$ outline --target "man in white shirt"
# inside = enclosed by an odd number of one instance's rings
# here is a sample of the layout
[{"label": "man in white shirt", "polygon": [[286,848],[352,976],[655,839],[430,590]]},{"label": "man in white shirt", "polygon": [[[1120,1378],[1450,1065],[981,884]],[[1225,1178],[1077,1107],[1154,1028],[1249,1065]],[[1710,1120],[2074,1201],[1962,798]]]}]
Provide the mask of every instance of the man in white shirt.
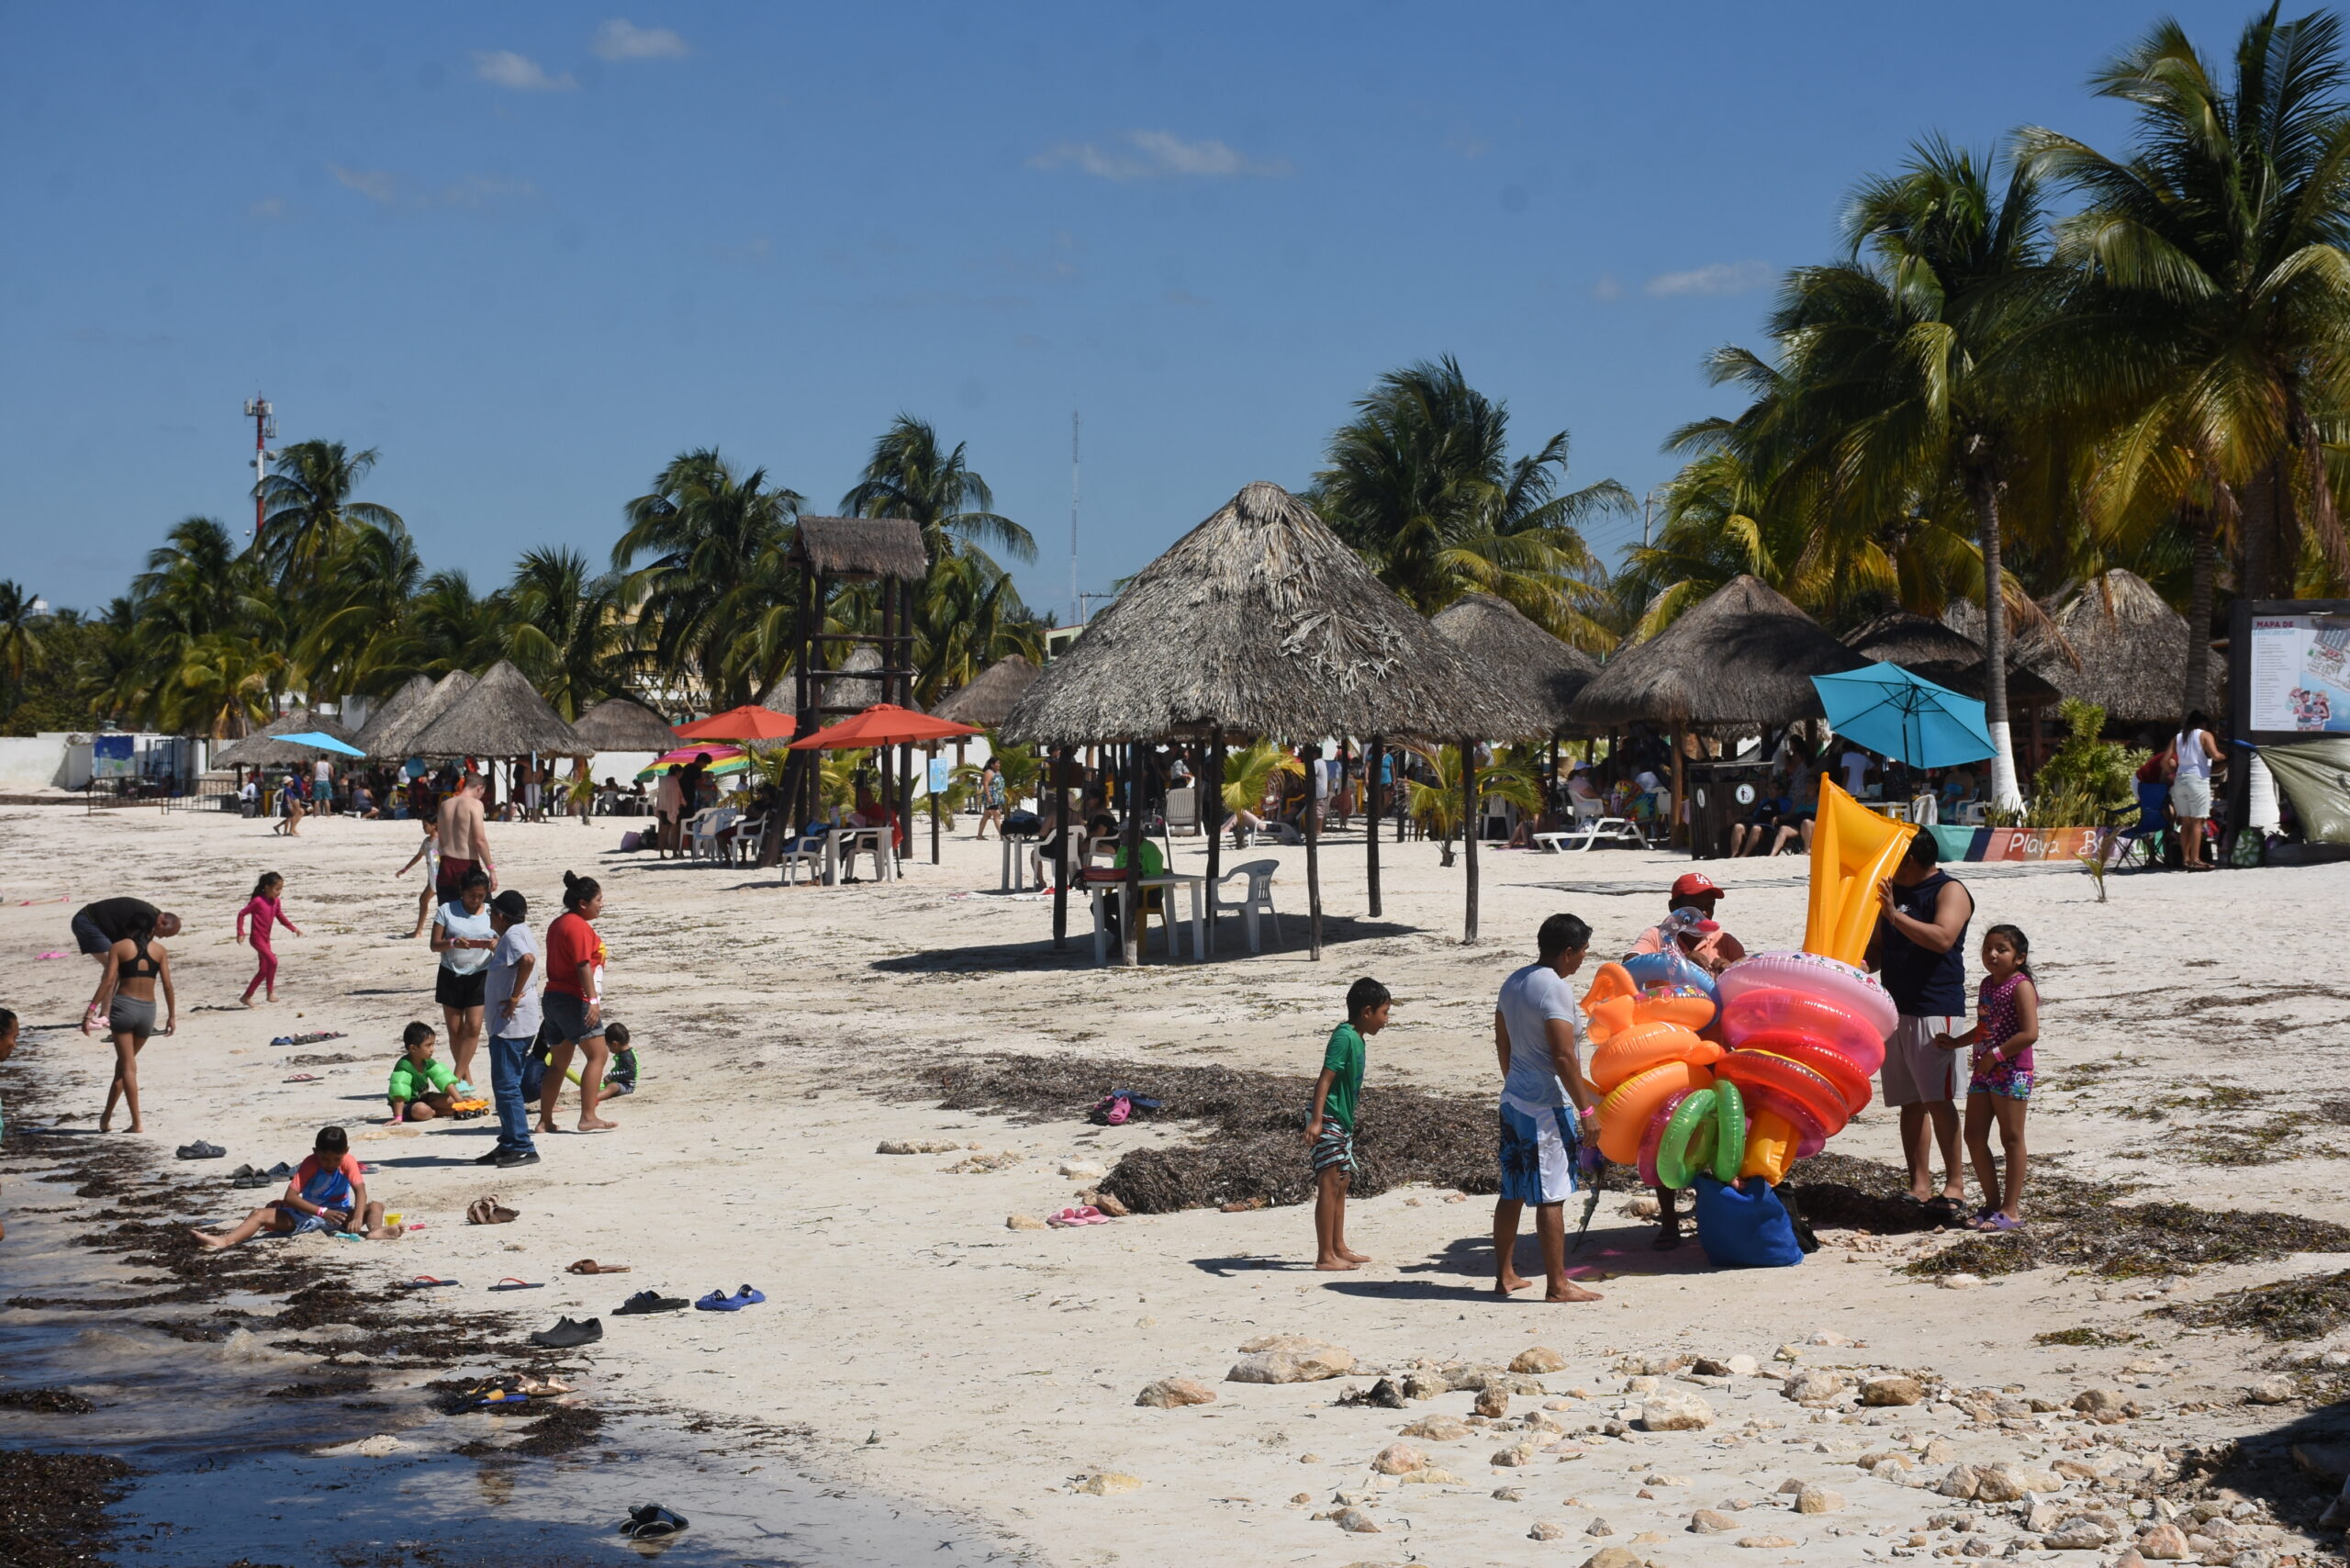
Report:
[{"label": "man in white shirt", "polygon": [[1499,1187],[1494,1226],[1497,1294],[1505,1297],[1531,1284],[1515,1270],[1514,1254],[1521,1210],[1532,1204],[1550,1302],[1589,1302],[1603,1299],[1566,1278],[1564,1203],[1577,1189],[1578,1172],[1595,1170],[1597,1126],[1576,1052],[1584,1022],[1567,978],[1581,967],[1591,936],[1586,922],[1561,913],[1546,919],[1538,935],[1538,961],[1515,971],[1501,987],[1494,1017],[1496,1048],[1505,1082],[1500,1100]]}]

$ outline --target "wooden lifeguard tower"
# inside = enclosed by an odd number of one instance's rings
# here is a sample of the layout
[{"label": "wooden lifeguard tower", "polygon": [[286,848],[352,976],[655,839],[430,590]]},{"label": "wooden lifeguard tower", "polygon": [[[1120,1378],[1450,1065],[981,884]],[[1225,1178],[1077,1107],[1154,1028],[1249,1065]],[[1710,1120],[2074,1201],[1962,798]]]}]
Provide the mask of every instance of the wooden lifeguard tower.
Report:
[{"label": "wooden lifeguard tower", "polygon": [[[913,604],[916,588],[927,577],[928,558],[918,523],[907,519],[862,519],[800,516],[790,558],[800,573],[800,589],[793,639],[794,711],[798,737],[812,734],[829,720],[858,712],[870,703],[834,702],[833,692],[860,690],[875,694],[869,699],[912,709],[914,678]],[[834,587],[867,580],[879,584],[878,633],[828,631],[824,622]],[[820,751],[794,751],[785,777],[784,798],[795,825],[806,825],[819,812],[817,782]],[[879,794],[891,799],[901,825],[910,821],[912,795],[911,746],[898,746],[893,790],[886,781]],[[878,665],[854,668],[849,655],[859,646],[873,647]]]}]

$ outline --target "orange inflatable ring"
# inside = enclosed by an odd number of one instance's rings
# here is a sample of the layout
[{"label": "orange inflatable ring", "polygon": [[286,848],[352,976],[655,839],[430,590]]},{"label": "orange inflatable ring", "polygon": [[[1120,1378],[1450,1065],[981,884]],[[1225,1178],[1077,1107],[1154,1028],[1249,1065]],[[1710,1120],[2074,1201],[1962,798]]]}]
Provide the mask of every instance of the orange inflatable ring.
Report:
[{"label": "orange inflatable ring", "polygon": [[1751,1099],[1760,1093],[1779,1095],[1798,1106],[1817,1122],[1823,1137],[1834,1137],[1851,1118],[1845,1098],[1833,1082],[1810,1067],[1767,1051],[1740,1049],[1730,1053],[1718,1066],[1718,1071],[1747,1092]]},{"label": "orange inflatable ring", "polygon": [[1862,1071],[1841,1050],[1808,1035],[1790,1030],[1763,1030],[1747,1036],[1739,1043],[1741,1050],[1755,1050],[1786,1058],[1820,1074],[1833,1084],[1842,1098],[1847,1113],[1856,1114],[1871,1103],[1874,1088],[1873,1080]]},{"label": "orange inflatable ring", "polygon": [[1707,1067],[1684,1061],[1670,1061],[1651,1068],[1625,1081],[1605,1097],[1599,1107],[1601,1151],[1611,1162],[1630,1167],[1637,1164],[1642,1138],[1654,1114],[1675,1093],[1711,1086],[1714,1075]]},{"label": "orange inflatable ring", "polygon": [[1783,1182],[1796,1155],[1796,1134],[1793,1126],[1773,1110],[1759,1110],[1750,1120],[1744,1155],[1738,1172],[1742,1177],[1760,1175],[1774,1187]]},{"label": "orange inflatable ring", "polygon": [[1670,1061],[1709,1062],[1724,1054],[1721,1047],[1701,1040],[1693,1031],[1682,1025],[1665,1022],[1641,1022],[1609,1038],[1594,1054],[1589,1070],[1592,1080],[1605,1091],[1611,1091],[1646,1070]]},{"label": "orange inflatable ring", "polygon": [[1703,1031],[1719,1016],[1720,1009],[1712,997],[1695,987],[1655,987],[1648,988],[1634,1003],[1634,1017],[1640,1022],[1666,1022],[1679,1024],[1695,1032]]}]

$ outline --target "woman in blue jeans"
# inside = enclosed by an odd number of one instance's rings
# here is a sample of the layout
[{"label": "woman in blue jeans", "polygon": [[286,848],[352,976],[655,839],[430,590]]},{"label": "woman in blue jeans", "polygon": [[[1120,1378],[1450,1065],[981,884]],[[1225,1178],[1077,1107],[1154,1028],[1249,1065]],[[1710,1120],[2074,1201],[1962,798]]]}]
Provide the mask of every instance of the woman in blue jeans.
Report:
[{"label": "woman in blue jeans", "polygon": [[507,1168],[539,1161],[531,1132],[528,1104],[521,1086],[524,1068],[541,1028],[542,1006],[536,974],[539,963],[538,943],[527,924],[528,902],[520,892],[509,889],[489,902],[491,920],[498,940],[486,973],[484,1017],[489,1038],[491,1088],[499,1124],[498,1144],[476,1162]]}]

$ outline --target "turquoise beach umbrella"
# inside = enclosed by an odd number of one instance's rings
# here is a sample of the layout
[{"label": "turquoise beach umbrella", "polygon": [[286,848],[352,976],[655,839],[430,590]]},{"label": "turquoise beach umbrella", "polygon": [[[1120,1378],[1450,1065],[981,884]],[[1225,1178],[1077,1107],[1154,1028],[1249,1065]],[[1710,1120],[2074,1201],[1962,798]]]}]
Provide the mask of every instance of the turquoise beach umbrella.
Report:
[{"label": "turquoise beach umbrella", "polygon": [[1986,729],[1984,702],[1961,695],[1891,663],[1874,663],[1849,672],[1810,677],[1834,732],[1869,750],[1917,767],[1948,767],[1991,757],[1996,749]]},{"label": "turquoise beach umbrella", "polygon": [[302,732],[273,737],[283,744],[305,746],[353,757],[363,757],[366,753],[322,732]]}]

